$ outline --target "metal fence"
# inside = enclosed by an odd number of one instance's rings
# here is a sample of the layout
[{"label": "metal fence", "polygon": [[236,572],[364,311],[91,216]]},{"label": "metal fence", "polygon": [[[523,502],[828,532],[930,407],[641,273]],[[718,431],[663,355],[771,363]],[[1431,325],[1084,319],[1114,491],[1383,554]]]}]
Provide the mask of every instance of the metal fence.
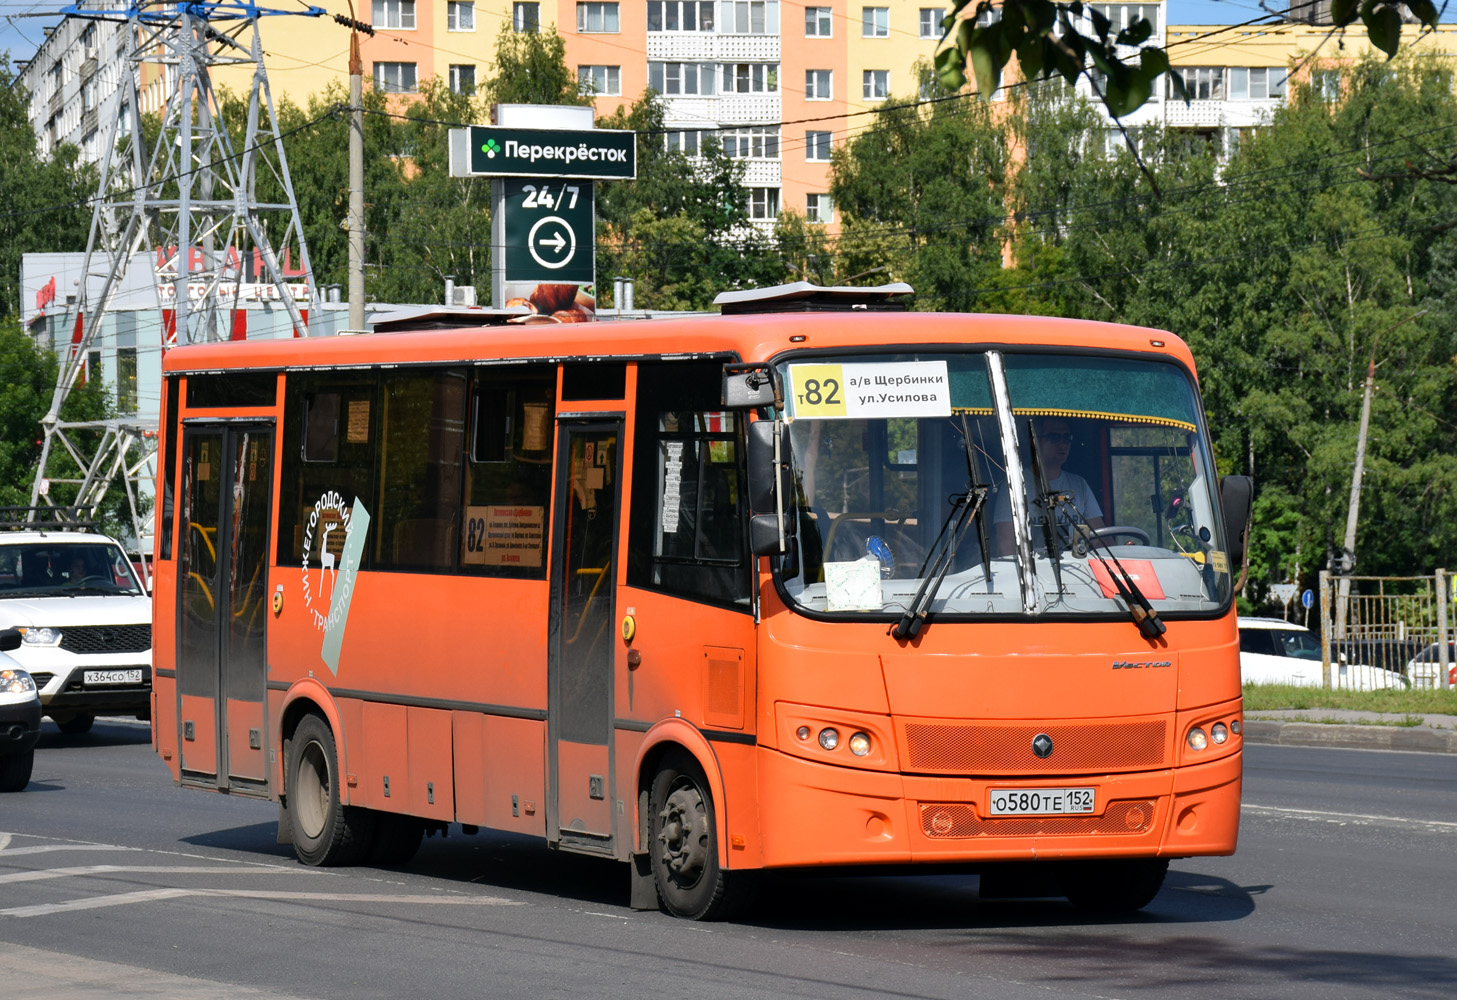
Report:
[{"label": "metal fence", "polygon": [[1396,687],[1451,688],[1452,670],[1457,658],[1450,619],[1452,575],[1439,568],[1431,577],[1372,577],[1336,576],[1322,570],[1320,577],[1320,605],[1323,672],[1328,688],[1372,689]]}]

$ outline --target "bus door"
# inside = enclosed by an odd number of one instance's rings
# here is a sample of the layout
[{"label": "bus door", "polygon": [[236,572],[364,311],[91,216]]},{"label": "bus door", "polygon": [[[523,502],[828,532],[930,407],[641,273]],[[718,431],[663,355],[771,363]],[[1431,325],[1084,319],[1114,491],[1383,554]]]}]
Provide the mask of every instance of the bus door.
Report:
[{"label": "bus door", "polygon": [[268,616],[268,548],[274,427],[271,422],[227,423],[212,421],[184,424],[182,512],[178,597],[177,680],[183,782],[241,791],[266,789],[266,636]]},{"label": "bus door", "polygon": [[610,756],[615,626],[615,590],[621,487],[621,420],[559,422],[550,580],[548,695],[549,839],[590,851],[612,851],[612,770]]}]

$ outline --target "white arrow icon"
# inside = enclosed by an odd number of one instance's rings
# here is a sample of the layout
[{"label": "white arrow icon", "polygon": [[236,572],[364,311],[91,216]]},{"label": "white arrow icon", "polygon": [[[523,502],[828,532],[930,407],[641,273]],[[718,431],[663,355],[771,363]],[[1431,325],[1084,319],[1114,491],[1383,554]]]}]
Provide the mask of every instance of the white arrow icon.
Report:
[{"label": "white arrow icon", "polygon": [[[533,259],[544,268],[557,269],[564,267],[573,258],[576,247],[576,237],[571,225],[564,219],[554,216],[547,216],[537,221],[528,233],[527,246]],[[557,253],[562,255],[560,259],[553,261],[544,259],[538,251],[538,246],[551,248]],[[538,234],[544,225],[551,223],[559,227],[551,236],[538,239]]]}]

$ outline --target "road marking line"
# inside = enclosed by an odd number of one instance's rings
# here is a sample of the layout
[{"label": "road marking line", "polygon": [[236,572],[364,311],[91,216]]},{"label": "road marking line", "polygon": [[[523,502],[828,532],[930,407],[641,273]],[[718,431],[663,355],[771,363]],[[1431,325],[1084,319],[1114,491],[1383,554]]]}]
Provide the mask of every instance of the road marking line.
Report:
[{"label": "road marking line", "polygon": [[295,869],[279,867],[246,868],[234,865],[226,866],[181,866],[111,865],[95,865],[13,872],[14,873],[0,875],[0,884],[35,881],[65,877],[115,873],[250,874],[257,872],[298,874]]},{"label": "road marking line", "polygon": [[1362,814],[1350,814],[1316,810],[1256,805],[1246,803],[1241,807],[1245,810],[1259,814],[1274,815],[1285,815],[1304,819],[1350,822],[1357,823],[1384,823],[1405,826],[1414,826],[1435,829],[1457,831],[1457,822]]},{"label": "road marking line", "polygon": [[329,893],[252,890],[164,888],[77,899],[58,903],[29,905],[0,910],[0,917],[31,917],[192,896],[260,899],[283,902],[363,902],[372,904],[391,903],[430,905],[464,905],[507,906],[526,905],[522,902],[487,896],[482,897],[406,895],[394,896],[363,893]]},{"label": "road marking line", "polygon": [[53,844],[14,848],[8,848],[0,851],[0,861],[7,857],[57,851],[89,851],[94,850],[139,852],[143,849],[113,845],[68,843],[66,844]]},{"label": "road marking line", "polygon": [[166,888],[79,899],[59,903],[31,905],[0,910],[0,916],[28,917],[106,907],[173,898],[191,893],[188,889]]}]

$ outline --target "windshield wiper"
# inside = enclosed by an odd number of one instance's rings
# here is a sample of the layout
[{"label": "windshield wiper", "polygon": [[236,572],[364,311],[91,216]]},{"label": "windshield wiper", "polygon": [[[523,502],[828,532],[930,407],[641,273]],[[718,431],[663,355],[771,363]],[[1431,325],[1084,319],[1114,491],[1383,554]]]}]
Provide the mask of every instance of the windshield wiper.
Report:
[{"label": "windshield wiper", "polygon": [[[887,633],[901,640],[913,639],[928,621],[931,604],[953,561],[960,541],[970,520],[974,519],[983,505],[988,492],[987,486],[971,485],[964,494],[953,495],[950,499],[951,509],[920,570],[922,581],[911,601],[899,620]],[[985,558],[986,545],[983,536],[983,562],[990,570]]]},{"label": "windshield wiper", "polygon": [[1060,563],[1061,556],[1056,527],[1057,505],[1061,502],[1071,502],[1070,494],[1054,492],[1050,490],[1041,461],[1033,421],[1028,419],[1028,432],[1033,470],[1038,488],[1038,505],[1044,509],[1042,524],[1046,549],[1050,559],[1059,598],[1064,592]]},{"label": "windshield wiper", "polygon": [[[1087,536],[1095,544],[1100,546],[1112,563],[1111,568],[1106,560],[1097,556],[1125,603],[1133,621],[1146,639],[1153,640],[1166,633],[1166,627],[1149,601],[1134,580],[1118,559],[1107,539],[1090,531]],[[1075,523],[1085,524],[1081,514],[1069,494],[1062,494],[1057,503],[1064,505],[1072,512]]]}]

